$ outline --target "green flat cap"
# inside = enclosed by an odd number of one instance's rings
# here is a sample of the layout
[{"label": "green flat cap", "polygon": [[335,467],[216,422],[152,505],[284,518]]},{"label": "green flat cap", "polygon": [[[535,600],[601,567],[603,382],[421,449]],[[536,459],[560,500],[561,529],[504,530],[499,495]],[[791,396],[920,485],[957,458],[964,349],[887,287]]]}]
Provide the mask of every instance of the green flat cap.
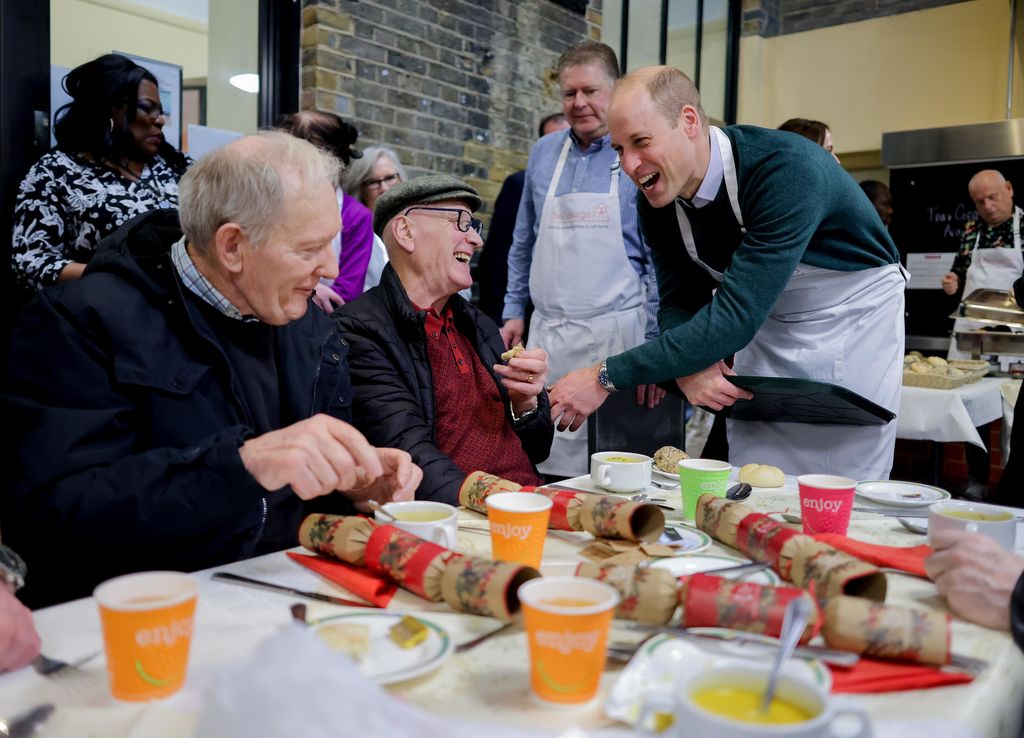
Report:
[{"label": "green flat cap", "polygon": [[478,193],[473,187],[454,177],[447,175],[428,175],[414,178],[393,187],[380,196],[376,203],[373,222],[373,230],[378,236],[382,235],[384,227],[393,218],[411,206],[454,200],[463,202],[474,212],[481,207],[482,201]]}]

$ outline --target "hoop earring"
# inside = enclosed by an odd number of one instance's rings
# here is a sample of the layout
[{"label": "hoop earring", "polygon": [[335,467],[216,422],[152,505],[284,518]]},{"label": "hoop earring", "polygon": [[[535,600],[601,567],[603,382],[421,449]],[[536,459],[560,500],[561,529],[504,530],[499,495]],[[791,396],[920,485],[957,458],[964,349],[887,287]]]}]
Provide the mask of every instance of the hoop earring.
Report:
[{"label": "hoop earring", "polygon": [[112,117],[109,120],[109,133],[113,133],[114,128],[115,124]]}]

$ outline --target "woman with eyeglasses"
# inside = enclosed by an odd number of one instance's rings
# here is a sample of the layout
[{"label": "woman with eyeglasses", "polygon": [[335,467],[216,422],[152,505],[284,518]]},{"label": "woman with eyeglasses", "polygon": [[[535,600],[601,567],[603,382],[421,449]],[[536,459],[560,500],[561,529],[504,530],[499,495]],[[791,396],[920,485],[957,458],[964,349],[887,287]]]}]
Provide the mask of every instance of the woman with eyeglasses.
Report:
[{"label": "woman with eyeglasses", "polygon": [[364,149],[362,159],[356,162],[345,172],[343,186],[345,193],[355,197],[373,211],[379,197],[392,187],[408,179],[406,172],[397,155],[392,149],[382,146],[374,146]]},{"label": "woman with eyeglasses", "polygon": [[178,182],[191,162],[187,157],[166,142],[162,130],[165,118],[155,77],[148,71],[122,55],[108,54],[73,69],[64,77],[63,87],[73,100],[59,109],[55,117],[56,148],[42,157],[29,171],[21,185],[15,209],[12,255],[14,274],[20,283],[35,290],[80,277],[101,240],[127,221],[142,213],[161,208],[177,208]]}]

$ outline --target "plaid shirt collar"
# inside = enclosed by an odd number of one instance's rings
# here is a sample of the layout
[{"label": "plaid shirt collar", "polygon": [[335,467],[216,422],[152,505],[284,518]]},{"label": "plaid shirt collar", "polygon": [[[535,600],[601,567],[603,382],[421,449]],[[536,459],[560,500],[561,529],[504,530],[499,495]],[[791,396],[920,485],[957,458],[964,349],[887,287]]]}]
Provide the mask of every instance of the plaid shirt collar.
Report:
[{"label": "plaid shirt collar", "polygon": [[177,273],[185,287],[203,301],[208,304],[227,317],[246,322],[259,322],[259,318],[254,315],[244,315],[233,305],[201,274],[188,254],[184,236],[173,245],[171,251],[171,259]]}]

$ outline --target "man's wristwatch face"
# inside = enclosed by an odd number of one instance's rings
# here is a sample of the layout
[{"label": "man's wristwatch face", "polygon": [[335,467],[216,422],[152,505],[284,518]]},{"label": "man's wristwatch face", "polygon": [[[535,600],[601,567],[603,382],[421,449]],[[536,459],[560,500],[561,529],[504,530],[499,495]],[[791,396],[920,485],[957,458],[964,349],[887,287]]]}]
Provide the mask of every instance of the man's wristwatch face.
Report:
[{"label": "man's wristwatch face", "polygon": [[616,388],[610,379],[608,375],[606,363],[602,362],[599,369],[598,378],[598,382],[607,392],[612,392],[616,391]]},{"label": "man's wristwatch face", "polygon": [[20,588],[24,583],[24,579],[27,572],[27,568],[20,556],[7,546],[0,545],[0,579],[9,584],[16,590]]}]

